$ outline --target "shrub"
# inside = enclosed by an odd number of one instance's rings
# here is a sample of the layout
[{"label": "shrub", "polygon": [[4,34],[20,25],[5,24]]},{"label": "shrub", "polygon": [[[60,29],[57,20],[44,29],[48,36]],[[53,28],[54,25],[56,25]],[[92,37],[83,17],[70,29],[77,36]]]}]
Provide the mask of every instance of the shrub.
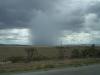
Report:
[{"label": "shrub", "polygon": [[35,49],[36,48],[26,48],[25,51],[27,55],[27,62],[31,62],[32,61]]},{"label": "shrub", "polygon": [[100,50],[97,50],[96,55],[96,57],[100,58]]},{"label": "shrub", "polygon": [[64,47],[63,46],[59,46],[55,48],[59,49],[58,50],[58,54],[59,53],[58,59],[64,59]]},{"label": "shrub", "polygon": [[41,55],[39,56],[33,57],[33,59],[31,60],[36,61],[47,60],[48,60],[52,59],[46,56]]},{"label": "shrub", "polygon": [[40,68],[45,68],[43,69],[48,68],[55,68],[55,65],[53,64],[44,64],[40,66],[42,67]]},{"label": "shrub", "polygon": [[26,61],[25,60],[25,58],[23,57],[17,57],[11,56],[13,57],[10,57],[7,59],[13,63],[22,62]]},{"label": "shrub", "polygon": [[89,58],[100,57],[100,50],[98,50],[96,49],[94,44],[88,48],[84,50],[82,50],[82,57],[87,58],[88,57]]},{"label": "shrub", "polygon": [[84,58],[89,57],[89,53],[88,49],[84,49],[86,50],[82,50],[81,54],[82,53],[81,55],[83,59]]},{"label": "shrub", "polygon": [[80,57],[80,53],[79,50],[76,49],[72,51],[71,59],[72,58],[79,58]]}]

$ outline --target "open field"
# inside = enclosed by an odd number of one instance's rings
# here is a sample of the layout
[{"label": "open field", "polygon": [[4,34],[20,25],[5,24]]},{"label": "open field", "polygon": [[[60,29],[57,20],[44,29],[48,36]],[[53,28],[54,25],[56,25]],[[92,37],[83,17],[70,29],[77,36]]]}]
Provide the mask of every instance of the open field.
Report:
[{"label": "open field", "polygon": [[0,46],[0,72],[11,72],[20,71],[39,70],[46,70],[52,68],[59,68],[68,67],[75,66],[73,67],[86,65],[93,64],[99,64],[100,62],[100,46],[94,46],[96,45],[88,46],[60,46],[50,47],[44,46],[46,47],[40,46],[19,46],[3,45],[5,46]]},{"label": "open field", "polygon": [[[35,49],[37,52],[39,56],[44,56],[50,58],[57,58],[59,55],[59,48],[55,47],[41,46],[10,46],[4,45],[6,46],[0,46],[0,60],[3,58],[12,57],[13,56],[18,57],[16,56],[22,57],[27,56],[27,54],[25,50],[28,48],[35,48]],[[64,54],[66,57],[70,57],[71,55],[71,51],[76,49],[79,50],[83,50],[89,47],[90,46],[64,46],[62,50],[66,51],[65,52]],[[100,50],[100,46],[95,47],[99,50]],[[36,55],[36,53],[33,54]]]}]

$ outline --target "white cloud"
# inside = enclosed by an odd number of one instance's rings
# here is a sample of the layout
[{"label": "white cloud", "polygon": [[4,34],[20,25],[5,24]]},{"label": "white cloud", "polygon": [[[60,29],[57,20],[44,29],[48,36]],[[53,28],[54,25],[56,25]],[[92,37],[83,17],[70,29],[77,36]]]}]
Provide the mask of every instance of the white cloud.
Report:
[{"label": "white cloud", "polygon": [[89,33],[85,33],[83,32],[81,33],[74,33],[66,35],[66,34],[61,38],[60,38],[63,44],[86,44],[91,42],[92,38],[90,34]]},{"label": "white cloud", "polygon": [[31,44],[30,41],[30,37],[31,39],[30,34],[30,30],[28,29],[23,28],[25,29],[1,29],[0,32],[1,36],[0,37],[0,43],[9,44]]},{"label": "white cloud", "polygon": [[59,40],[60,44],[85,44],[94,43],[92,42],[98,39],[100,39],[100,32],[96,31],[92,31],[88,33],[85,32],[75,33],[76,32],[72,33],[69,32],[69,34],[64,32],[63,36],[62,37],[61,36]]}]

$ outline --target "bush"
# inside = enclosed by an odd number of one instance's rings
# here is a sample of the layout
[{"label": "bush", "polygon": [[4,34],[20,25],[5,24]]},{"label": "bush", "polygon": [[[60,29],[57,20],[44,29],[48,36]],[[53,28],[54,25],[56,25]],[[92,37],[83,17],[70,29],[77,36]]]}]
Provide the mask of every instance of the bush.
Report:
[{"label": "bush", "polygon": [[37,61],[46,60],[54,59],[53,58],[45,57],[47,56],[39,55],[41,56],[33,57],[33,61]]},{"label": "bush", "polygon": [[99,58],[100,58],[100,50],[97,50],[96,53],[96,57]]},{"label": "bush", "polygon": [[81,54],[82,52],[82,57],[85,58],[93,58],[98,57],[96,58],[100,57],[100,50],[97,50],[94,44],[88,48],[84,50],[82,50]]},{"label": "bush", "polygon": [[90,57],[89,56],[89,52],[91,52],[87,49],[81,51],[82,55],[81,53],[82,58]]},{"label": "bush", "polygon": [[72,58],[80,58],[80,51],[76,49],[72,51],[71,59]]},{"label": "bush", "polygon": [[42,69],[51,68],[55,68],[55,65],[53,64],[42,64],[41,67]]},{"label": "bush", "polygon": [[13,63],[22,62],[26,61],[25,60],[25,58],[23,57],[16,57],[12,56],[14,57],[10,57],[7,59]]},{"label": "bush", "polygon": [[59,53],[58,59],[64,59],[64,47],[63,46],[59,46],[55,48],[59,49],[58,50],[58,54]]},{"label": "bush", "polygon": [[55,65],[53,64],[41,64],[36,66],[35,65],[35,69],[40,70],[40,69],[44,69],[55,68]]},{"label": "bush", "polygon": [[35,48],[26,48],[25,51],[27,55],[27,62],[31,62],[32,61],[35,50]]}]

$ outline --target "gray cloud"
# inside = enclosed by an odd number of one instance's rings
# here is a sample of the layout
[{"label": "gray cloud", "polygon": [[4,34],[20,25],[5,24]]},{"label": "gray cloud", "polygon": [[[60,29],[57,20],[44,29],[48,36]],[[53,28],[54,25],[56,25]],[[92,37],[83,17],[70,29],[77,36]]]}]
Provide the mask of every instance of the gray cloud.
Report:
[{"label": "gray cloud", "polygon": [[[87,23],[85,17],[89,15],[91,13],[93,13],[97,15],[97,19],[100,19],[100,13],[99,9],[100,7],[98,2],[95,2],[92,6],[90,1],[94,1],[92,0],[87,0],[87,2],[84,0],[80,1],[82,0],[77,1],[75,0],[42,0],[5,0],[1,0],[0,3],[0,27],[1,29],[10,28],[27,28],[31,29],[32,34],[33,38],[32,39],[33,43],[43,45],[53,45],[57,43],[55,42],[59,41],[58,38],[62,36],[62,34],[61,32],[65,31],[78,32],[82,32],[86,30],[86,26],[87,27],[91,28],[91,30],[100,30],[96,28],[100,27],[98,25],[100,22],[100,20],[97,21],[96,26],[95,28],[92,24],[92,26],[87,26]],[[88,20],[90,21],[89,18]]]},{"label": "gray cloud", "polygon": [[[30,1],[26,0],[8,0],[4,1],[6,0],[1,0],[0,3],[0,23],[2,23],[0,27],[1,28],[6,28],[10,27],[8,28],[15,27],[28,27],[29,25],[29,20],[30,22],[32,16],[32,19],[34,15],[35,16],[37,10],[40,10],[45,11],[49,9],[51,5],[52,0],[46,1],[48,0],[41,0],[43,1],[37,0],[28,0]],[[33,11],[34,10],[36,11]]]},{"label": "gray cloud", "polygon": [[90,28],[93,30],[98,31],[100,30],[100,24],[99,26],[100,22],[100,9],[99,11],[100,7],[100,2],[98,2],[90,6],[87,10],[89,10],[87,12],[88,16],[90,14],[94,14],[94,17],[89,18],[92,19],[88,21],[92,21],[89,23],[91,24]]}]

